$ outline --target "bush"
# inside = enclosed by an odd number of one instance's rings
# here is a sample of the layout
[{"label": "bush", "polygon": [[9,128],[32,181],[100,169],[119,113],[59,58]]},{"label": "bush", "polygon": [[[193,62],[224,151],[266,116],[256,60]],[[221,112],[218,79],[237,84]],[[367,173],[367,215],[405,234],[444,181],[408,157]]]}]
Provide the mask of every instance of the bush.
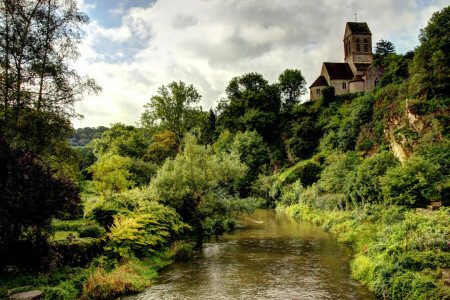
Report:
[{"label": "bush", "polygon": [[174,209],[155,202],[150,202],[146,205],[141,207],[136,211],[116,216],[113,224],[110,229],[111,231],[108,235],[108,243],[105,249],[112,257],[121,258],[146,257],[155,252],[172,241],[184,231],[190,228],[180,220],[181,218]]},{"label": "bush", "polygon": [[176,261],[187,261],[191,259],[193,255],[194,251],[195,243],[183,241],[177,241],[171,246],[169,251],[168,252],[168,257]]},{"label": "bush", "polygon": [[361,163],[361,160],[356,153],[352,152],[348,152],[344,154],[338,153],[330,155],[327,159],[327,165],[321,174],[321,178],[318,182],[318,186],[320,191],[324,193],[339,194],[343,191],[348,179],[349,174]]},{"label": "bush", "polygon": [[0,270],[4,265],[12,264],[29,268],[36,267],[42,267],[43,258],[48,255],[48,245],[47,241],[51,233],[51,221],[53,217],[60,217],[67,213],[74,215],[78,214],[80,210],[79,203],[80,203],[79,190],[72,181],[55,177],[55,172],[45,169],[39,161],[30,153],[25,153],[19,150],[13,149],[3,140],[0,131],[0,180]]},{"label": "bush", "polygon": [[427,205],[433,200],[439,200],[439,193],[434,184],[439,180],[439,176],[435,176],[439,173],[439,167],[420,157],[412,157],[403,164],[388,170],[385,175],[380,180],[382,192],[385,200],[392,204],[403,205],[411,207],[423,207]]},{"label": "bush", "polygon": [[319,180],[321,171],[322,171],[322,167],[315,163],[311,162],[307,162],[307,163],[302,165],[294,171],[297,175],[304,187],[311,185]]},{"label": "bush", "polygon": [[383,200],[380,182],[380,177],[384,175],[388,169],[396,166],[400,163],[394,156],[394,155],[388,152],[384,152],[382,153],[373,155],[367,159],[363,160],[361,164],[357,166],[355,170],[348,177],[345,186],[345,192],[355,204],[360,203],[382,203]]},{"label": "bush", "polygon": [[106,233],[105,229],[97,225],[89,225],[87,226],[86,226],[78,228],[79,237],[82,238],[86,237],[97,238],[102,236]]},{"label": "bush", "polygon": [[332,86],[326,86],[322,91],[323,98],[322,99],[322,105],[326,107],[328,107],[330,103],[334,101],[335,99],[335,88]]}]

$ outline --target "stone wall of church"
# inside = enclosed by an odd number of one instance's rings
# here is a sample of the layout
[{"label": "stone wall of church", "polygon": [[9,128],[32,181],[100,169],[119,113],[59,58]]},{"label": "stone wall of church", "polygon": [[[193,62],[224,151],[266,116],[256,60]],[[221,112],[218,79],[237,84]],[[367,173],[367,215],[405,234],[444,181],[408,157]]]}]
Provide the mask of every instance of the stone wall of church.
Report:
[{"label": "stone wall of church", "polygon": [[349,93],[349,85],[347,80],[337,79],[335,80],[331,80],[331,81],[330,85],[334,87],[335,89],[335,95],[340,95]]},{"label": "stone wall of church", "polygon": [[365,85],[364,81],[360,80],[362,81],[353,81],[349,83],[349,92],[352,93],[363,92],[365,89]]},{"label": "stone wall of church", "polygon": [[377,66],[374,66],[368,70],[364,77],[366,83],[365,85],[365,89],[366,91],[370,91],[374,89],[376,85],[376,83],[378,83],[383,75],[384,75],[384,71],[381,67]]},{"label": "stone wall of church", "polygon": [[322,92],[321,92],[324,87],[325,89],[325,86],[318,86],[310,88],[310,100],[316,100],[322,98]]}]

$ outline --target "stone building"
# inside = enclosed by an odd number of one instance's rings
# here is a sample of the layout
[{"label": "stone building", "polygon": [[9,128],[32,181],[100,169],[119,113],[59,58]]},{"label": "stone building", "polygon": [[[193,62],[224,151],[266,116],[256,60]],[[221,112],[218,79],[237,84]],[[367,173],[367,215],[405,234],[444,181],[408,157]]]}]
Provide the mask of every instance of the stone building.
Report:
[{"label": "stone building", "polygon": [[322,97],[322,89],[328,86],[333,86],[335,89],[335,94],[338,95],[372,90],[376,86],[383,75],[384,71],[381,67],[372,65],[373,58],[372,47],[372,35],[366,22],[347,22],[343,41],[345,58],[343,63],[329,62],[324,62],[319,76],[310,87],[310,99],[315,100]]}]

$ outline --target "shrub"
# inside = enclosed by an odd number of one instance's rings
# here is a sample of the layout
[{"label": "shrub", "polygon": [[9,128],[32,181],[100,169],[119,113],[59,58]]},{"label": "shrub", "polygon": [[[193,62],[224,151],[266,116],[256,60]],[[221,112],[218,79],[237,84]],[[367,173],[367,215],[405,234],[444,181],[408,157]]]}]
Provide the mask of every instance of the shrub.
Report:
[{"label": "shrub", "polygon": [[[126,263],[121,265],[117,268],[110,272],[108,272],[101,267],[96,268],[95,272],[90,276],[83,290],[85,296],[90,299],[113,299],[118,296],[123,294],[137,292],[141,291],[150,285],[150,281],[140,275],[144,268],[133,263]],[[156,272],[154,272],[154,277],[156,277]]]},{"label": "shrub", "polygon": [[0,131],[0,257],[0,270],[4,265],[12,264],[20,266],[24,265],[29,268],[36,267],[42,267],[43,259],[48,253],[48,247],[47,240],[51,233],[51,221],[53,217],[61,217],[65,213],[78,214],[80,210],[79,203],[80,203],[79,190],[72,181],[55,177],[55,172],[48,170],[30,153],[26,153],[20,150],[12,149],[3,139]]},{"label": "shrub", "polygon": [[322,105],[326,107],[328,107],[330,103],[334,101],[335,99],[335,88],[332,86],[326,86],[322,91],[323,98],[322,99]]},{"label": "shrub", "polygon": [[168,252],[168,257],[176,261],[187,261],[191,259],[193,255],[194,251],[195,243],[183,241],[178,241],[174,243],[173,243]]},{"label": "shrub", "polygon": [[298,176],[302,184],[306,187],[311,185],[319,180],[321,171],[322,171],[322,167],[315,163],[311,162],[307,162],[307,163],[302,165],[294,171]]},{"label": "shrub", "polygon": [[423,207],[430,203],[431,200],[435,200],[439,198],[439,194],[434,184],[440,179],[435,175],[438,174],[439,167],[420,157],[412,157],[403,164],[389,170],[386,173],[380,180],[382,192],[385,200],[392,204],[403,205],[413,207]]},{"label": "shrub", "polygon": [[347,182],[349,174],[353,171],[361,161],[357,154],[353,152],[347,152],[346,154],[338,153],[330,155],[327,159],[327,165],[321,174],[321,178],[318,182],[318,186],[320,191],[325,193],[336,194],[342,193]]},{"label": "shrub", "polygon": [[381,203],[383,199],[381,190],[380,179],[387,171],[390,168],[398,165],[399,161],[394,156],[394,155],[388,152],[384,152],[382,153],[373,155],[367,159],[363,160],[361,164],[357,166],[355,170],[348,177],[345,186],[345,191],[346,193],[354,203]]},{"label": "shrub", "polygon": [[111,227],[111,231],[108,235],[108,243],[105,249],[111,256],[116,257],[130,258],[137,257],[146,257],[158,250],[172,241],[180,234],[184,231],[190,228],[180,220],[181,218],[174,209],[155,202],[149,202],[146,206],[142,206],[139,210],[116,216]]},{"label": "shrub", "polygon": [[105,229],[97,225],[87,225],[89,226],[85,226],[78,228],[79,237],[81,238],[88,237],[97,238],[102,236],[106,233]]}]

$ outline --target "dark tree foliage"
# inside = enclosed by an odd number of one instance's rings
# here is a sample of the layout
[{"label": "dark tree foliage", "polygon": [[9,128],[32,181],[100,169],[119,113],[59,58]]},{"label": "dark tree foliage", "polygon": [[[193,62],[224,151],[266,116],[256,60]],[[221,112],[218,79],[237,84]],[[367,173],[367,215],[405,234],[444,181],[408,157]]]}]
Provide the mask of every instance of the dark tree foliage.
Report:
[{"label": "dark tree foliage", "polygon": [[201,132],[201,141],[203,145],[212,145],[213,143],[216,139],[215,133],[216,127],[216,117],[214,111],[210,109],[206,122],[203,126]]},{"label": "dark tree foliage", "polygon": [[296,122],[292,122],[291,137],[287,142],[290,154],[297,158],[303,159],[308,157],[312,155],[314,151],[318,144],[321,134],[321,130],[314,118],[310,116],[307,116],[300,119]]},{"label": "dark tree foliage", "polygon": [[79,160],[79,169],[82,173],[85,179],[92,180],[92,175],[87,169],[97,161],[97,159],[94,154],[93,148],[86,146],[83,146],[79,147],[74,147],[75,151],[77,151]]},{"label": "dark tree foliage", "polygon": [[92,127],[78,128],[73,135],[69,140],[69,144],[72,146],[86,146],[91,140],[95,139],[99,139],[102,137],[102,133],[109,129],[108,128],[103,126],[98,126],[100,127]]},{"label": "dark tree foliage", "polygon": [[306,93],[305,84],[306,86],[306,81],[302,74],[300,70],[294,69],[287,69],[280,74],[278,80],[284,107],[288,108],[295,104],[300,102],[300,97]]},{"label": "dark tree foliage", "polygon": [[296,170],[296,171],[303,186],[309,186],[316,182],[320,179],[320,174],[322,170],[321,166],[317,164],[312,162],[308,162]]},{"label": "dark tree foliage", "polygon": [[326,86],[322,91],[322,96],[323,94],[322,100],[322,104],[324,107],[328,107],[330,103],[334,101],[335,99],[335,88],[332,86]]},{"label": "dark tree foliage", "polygon": [[255,73],[249,73],[241,76],[233,78],[226,89],[227,99],[221,101],[218,107],[219,116],[218,122],[223,128],[228,129],[232,132],[251,130],[256,130],[263,138],[265,142],[271,143],[279,139],[278,126],[281,103],[280,91],[277,84],[270,85],[261,74]]},{"label": "dark tree foliage", "polygon": [[379,56],[385,56],[389,54],[395,53],[395,47],[392,42],[385,40],[381,39],[380,41],[376,43],[376,49],[375,54]]},{"label": "dark tree foliage", "polygon": [[408,68],[414,54],[413,52],[409,52],[404,55],[398,54],[390,54],[376,60],[374,63],[379,65],[383,68],[385,72],[380,82],[380,87],[384,87],[392,83],[397,84],[402,82],[409,77],[409,73]]},{"label": "dark tree foliage", "polygon": [[27,153],[17,149],[12,149],[0,135],[0,137],[0,188],[0,267],[11,264],[22,266],[39,268],[45,265],[45,259],[48,255],[47,239],[51,233],[51,221],[53,217],[63,218],[68,215],[77,216],[80,212],[80,202],[79,191],[72,182],[63,178],[54,177],[54,172],[47,169],[37,162],[31,153]]},{"label": "dark tree foliage", "polygon": [[426,27],[421,32],[419,38],[421,45],[415,51],[415,55],[410,70],[411,75],[410,86],[410,91],[413,96],[428,99],[435,97],[447,97],[450,93],[450,40],[449,36],[450,28],[450,5],[440,11],[433,14]]}]

